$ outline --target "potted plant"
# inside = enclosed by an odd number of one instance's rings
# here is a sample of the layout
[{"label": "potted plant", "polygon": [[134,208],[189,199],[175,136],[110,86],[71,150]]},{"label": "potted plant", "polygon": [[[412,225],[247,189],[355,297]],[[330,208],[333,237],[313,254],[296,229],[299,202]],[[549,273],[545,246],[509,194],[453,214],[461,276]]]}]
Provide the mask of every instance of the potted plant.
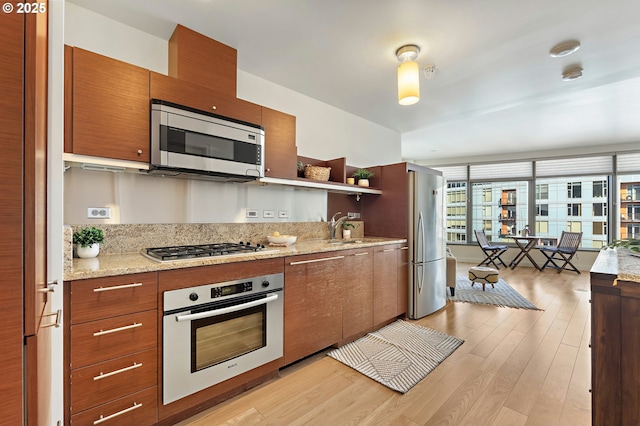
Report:
[{"label": "potted plant", "polygon": [[104,234],[101,229],[94,227],[86,227],[73,232],[73,243],[76,244],[76,252],[79,258],[91,258],[96,257],[99,253],[99,244],[104,243]]},{"label": "potted plant", "polygon": [[303,177],[304,175],[304,170],[305,166],[303,162],[299,160],[297,162],[297,171],[298,177]]},{"label": "potted plant", "polygon": [[605,247],[611,249],[619,247],[627,249],[636,253],[640,253],[640,239],[623,239],[619,240],[615,240],[609,245]]},{"label": "potted plant", "polygon": [[355,171],[351,176],[358,179],[358,184],[359,186],[368,187],[369,185],[369,178],[373,176],[374,174],[370,170],[361,168]]},{"label": "potted plant", "polygon": [[347,222],[343,222],[341,226],[342,228],[342,233],[343,239],[350,239],[351,237],[351,229],[353,229],[356,227],[351,223]]}]

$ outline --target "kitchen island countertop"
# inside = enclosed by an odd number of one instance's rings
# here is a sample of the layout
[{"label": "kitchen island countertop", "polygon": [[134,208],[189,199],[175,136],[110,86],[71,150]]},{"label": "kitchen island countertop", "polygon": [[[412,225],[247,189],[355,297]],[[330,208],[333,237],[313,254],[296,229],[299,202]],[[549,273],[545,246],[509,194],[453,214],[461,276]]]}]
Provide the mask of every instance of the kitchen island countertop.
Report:
[{"label": "kitchen island countertop", "polygon": [[373,237],[365,237],[350,243],[341,242],[333,245],[326,240],[304,240],[285,247],[275,247],[267,246],[267,250],[260,252],[227,256],[209,257],[193,259],[160,262],[152,260],[141,253],[108,254],[89,259],[73,258],[71,262],[65,262],[64,281],[104,277],[146,272],[212,265],[307,254],[328,252],[399,243],[406,243],[406,239],[383,238]]}]

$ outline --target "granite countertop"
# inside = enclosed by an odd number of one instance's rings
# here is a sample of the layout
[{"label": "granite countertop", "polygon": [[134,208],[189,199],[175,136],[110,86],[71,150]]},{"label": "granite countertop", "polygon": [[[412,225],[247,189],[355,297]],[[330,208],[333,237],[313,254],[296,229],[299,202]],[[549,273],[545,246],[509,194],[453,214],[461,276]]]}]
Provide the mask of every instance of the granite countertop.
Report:
[{"label": "granite countertop", "polygon": [[155,261],[148,258],[140,252],[111,254],[100,254],[97,258],[87,259],[73,258],[64,272],[64,281],[148,272],[246,261],[335,251],[407,242],[404,239],[365,237],[350,243],[331,244],[326,240],[304,240],[287,247],[273,247],[267,246],[268,250],[247,254],[243,254],[220,257],[212,257],[189,260],[182,260],[162,262]]},{"label": "granite countertop", "polygon": [[636,253],[625,249],[610,249],[606,250],[601,250],[591,270],[592,273],[600,274],[617,275],[617,280],[640,283],[640,253]]}]

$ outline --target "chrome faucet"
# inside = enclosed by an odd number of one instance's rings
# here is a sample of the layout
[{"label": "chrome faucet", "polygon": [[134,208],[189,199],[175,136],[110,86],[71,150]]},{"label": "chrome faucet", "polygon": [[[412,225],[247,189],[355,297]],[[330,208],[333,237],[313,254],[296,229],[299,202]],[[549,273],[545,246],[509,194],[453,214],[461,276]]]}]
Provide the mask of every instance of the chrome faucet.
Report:
[{"label": "chrome faucet", "polygon": [[330,222],[329,223],[329,240],[333,240],[336,239],[336,231],[347,218],[348,220],[348,216],[344,216],[337,219],[336,218],[337,214],[338,215],[343,213],[340,211],[335,213],[332,217]]}]

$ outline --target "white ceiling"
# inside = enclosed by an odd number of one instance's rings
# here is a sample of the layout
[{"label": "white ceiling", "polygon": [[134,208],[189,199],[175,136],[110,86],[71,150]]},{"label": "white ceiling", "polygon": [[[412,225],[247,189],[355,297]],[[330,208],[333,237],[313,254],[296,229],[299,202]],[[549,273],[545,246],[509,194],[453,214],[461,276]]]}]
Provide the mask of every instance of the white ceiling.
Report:
[{"label": "white ceiling", "polygon": [[[237,49],[240,69],[402,133],[402,157],[409,160],[426,160],[627,143],[640,145],[640,1],[625,0],[341,0],[71,0],[76,4],[168,40],[177,22]],[[405,44],[420,45],[419,64],[436,64],[436,75],[432,80],[421,79],[421,101],[412,106],[400,106],[397,101],[395,49]],[[581,40],[582,48],[565,58],[552,58],[547,54],[553,45],[569,39]],[[562,70],[577,63],[585,69],[583,78],[568,82],[561,81]]]}]

